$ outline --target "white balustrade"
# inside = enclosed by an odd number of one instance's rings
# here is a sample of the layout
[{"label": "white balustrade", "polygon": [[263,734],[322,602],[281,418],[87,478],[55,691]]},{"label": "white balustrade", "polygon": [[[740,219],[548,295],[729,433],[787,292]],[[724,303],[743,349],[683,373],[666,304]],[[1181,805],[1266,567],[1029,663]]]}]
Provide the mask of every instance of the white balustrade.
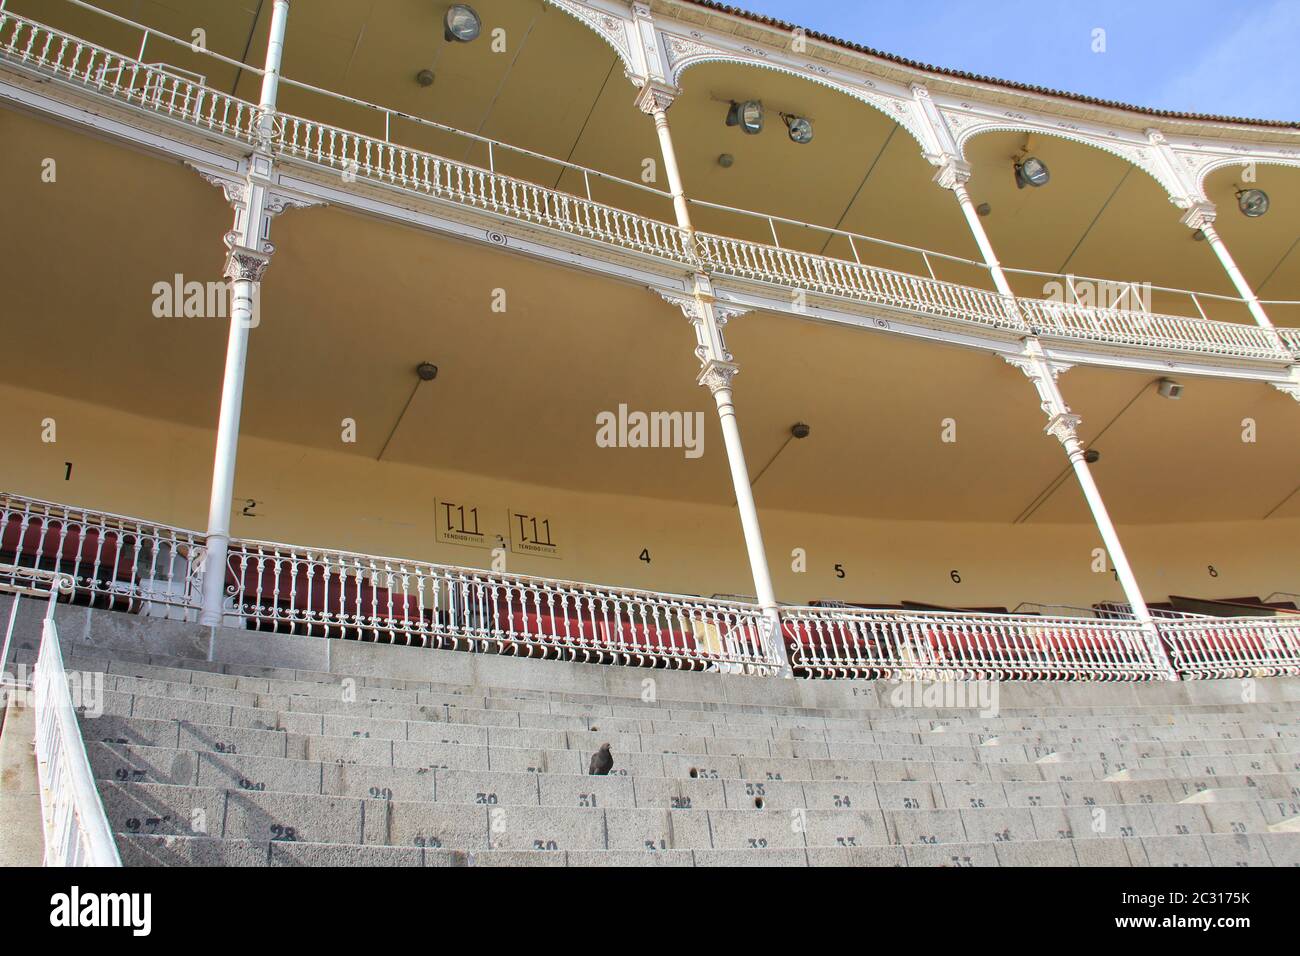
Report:
[{"label": "white balustrade", "polygon": [[1141,626],[1131,619],[1126,621],[1025,615],[990,615],[938,612],[875,610],[840,607],[781,608],[783,627],[795,675],[821,678],[1029,680],[1082,679],[1107,680],[1152,680],[1161,678],[1163,670],[1152,662]]},{"label": "white balustrade", "polygon": [[[757,604],[501,573],[341,551],[234,539],[224,573],[227,626],[324,637],[599,663],[752,673],[774,673],[778,654],[768,619]],[[924,675],[1005,680],[1067,679],[1148,680],[1165,676],[1151,660],[1144,629],[1116,604],[1090,617],[1018,614],[996,615],[826,607],[781,607],[782,633],[797,677],[891,678]],[[63,574],[76,603],[187,620],[196,620],[204,553],[199,532],[12,495],[0,495],[0,587],[29,587],[33,575]],[[1300,617],[1217,618],[1161,613],[1155,622],[1176,669],[1189,677],[1300,674]]]}]

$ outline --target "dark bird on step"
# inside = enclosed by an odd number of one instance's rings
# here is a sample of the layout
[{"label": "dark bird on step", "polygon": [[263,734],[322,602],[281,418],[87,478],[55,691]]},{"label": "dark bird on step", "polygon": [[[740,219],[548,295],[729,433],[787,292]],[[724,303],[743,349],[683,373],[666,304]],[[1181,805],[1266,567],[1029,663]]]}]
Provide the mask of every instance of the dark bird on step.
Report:
[{"label": "dark bird on step", "polygon": [[599,750],[592,755],[589,765],[589,775],[608,775],[612,768],[614,763],[609,743],[605,743],[600,746]]}]

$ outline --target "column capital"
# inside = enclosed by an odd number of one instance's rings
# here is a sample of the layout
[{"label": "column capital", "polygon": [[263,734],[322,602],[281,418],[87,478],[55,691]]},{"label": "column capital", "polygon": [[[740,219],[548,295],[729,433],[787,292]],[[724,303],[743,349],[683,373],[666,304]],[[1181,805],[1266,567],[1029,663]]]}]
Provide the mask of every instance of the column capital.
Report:
[{"label": "column capital", "polygon": [[738,366],[731,362],[712,360],[704,362],[696,381],[702,386],[708,388],[710,392],[716,395],[719,391],[730,388],[732,381],[739,371]]},{"label": "column capital", "polygon": [[275,247],[269,242],[264,242],[261,249],[254,249],[239,245],[233,241],[237,235],[232,231],[226,235],[228,252],[224,276],[233,281],[243,281],[261,282]]},{"label": "column capital", "polygon": [[969,163],[952,155],[938,155],[928,154],[925,158],[938,168],[933,178],[934,182],[944,189],[955,190],[960,186],[964,186],[970,179],[972,170]]},{"label": "column capital", "polygon": [[1198,201],[1191,204],[1181,218],[1181,222],[1193,230],[1204,230],[1208,227],[1212,228],[1216,217],[1217,210],[1214,203],[1207,201]]},{"label": "column capital", "polygon": [[1052,416],[1044,430],[1046,434],[1053,436],[1064,445],[1071,441],[1078,442],[1078,428],[1082,422],[1081,416],[1068,412],[1059,412]]},{"label": "column capital", "polygon": [[679,92],[676,88],[649,80],[641,87],[635,98],[635,105],[643,112],[649,115],[666,112],[675,100]]}]

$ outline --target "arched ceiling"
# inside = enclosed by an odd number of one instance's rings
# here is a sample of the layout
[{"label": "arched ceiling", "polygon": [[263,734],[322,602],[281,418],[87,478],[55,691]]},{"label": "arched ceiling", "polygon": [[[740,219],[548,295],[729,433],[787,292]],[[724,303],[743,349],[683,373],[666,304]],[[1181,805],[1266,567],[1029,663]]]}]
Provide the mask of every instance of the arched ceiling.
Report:
[{"label": "arched ceiling", "polygon": [[[436,382],[421,387],[385,455],[386,460],[572,489],[729,504],[731,488],[713,401],[695,382],[694,336],[680,312],[645,289],[326,208],[288,211],[273,224],[277,249],[266,277],[260,326],[251,333],[243,432],[293,445],[338,450],[341,419],[356,419],[359,441],[343,451],[374,459],[412,391],[414,364],[427,359],[441,366]],[[735,382],[738,414],[759,508],[916,520],[1011,522],[1067,466],[1059,445],[1047,436],[1034,389],[1021,373],[992,355],[893,335],[750,312],[728,324],[728,342],[743,370]],[[0,275],[13,321],[6,326],[6,354],[23,359],[0,364],[1,383],[209,429],[216,419],[227,329],[221,319],[154,317],[154,284],[174,277],[219,282],[230,211],[219,192],[185,168],[7,110],[0,112],[0,175],[17,182],[50,156],[59,157],[58,185],[14,191],[5,211],[12,228],[0,232]],[[1118,521],[1258,520],[1299,483],[1300,410],[1292,399],[1260,383],[1190,379],[1179,403],[1155,396],[1149,375],[1076,367],[1061,382],[1090,440],[1124,411],[1099,439],[1097,478]],[[605,449],[595,445],[595,415],[622,405],[635,409],[702,413],[704,457],[688,460],[680,450]],[[1067,483],[1033,516],[1034,523],[1089,521],[1075,486]],[[812,437],[792,444],[766,469],[800,419],[812,425]],[[1256,419],[1260,441],[1242,443],[1240,421]],[[1300,496],[1293,496],[1275,517],[1300,517]],[[943,419],[956,419],[957,442],[942,442]],[[497,288],[507,292],[505,313],[490,308]]]}]

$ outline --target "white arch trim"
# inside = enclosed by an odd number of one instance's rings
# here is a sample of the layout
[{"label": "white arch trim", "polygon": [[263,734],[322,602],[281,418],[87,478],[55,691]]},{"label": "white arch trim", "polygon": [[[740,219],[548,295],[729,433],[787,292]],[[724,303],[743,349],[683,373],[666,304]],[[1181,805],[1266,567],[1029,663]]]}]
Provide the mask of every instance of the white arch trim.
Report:
[{"label": "white arch trim", "polygon": [[684,37],[664,32],[663,37],[669,61],[669,78],[674,86],[681,87],[681,76],[689,68],[706,63],[728,63],[771,70],[805,81],[810,81],[860,101],[876,109],[907,131],[924,149],[928,148],[911,97],[897,95],[879,90],[871,80],[854,84],[837,79],[829,68],[813,63],[803,64],[802,70],[789,64],[766,59],[768,52],[755,48],[745,47],[738,51],[725,49],[708,44],[700,37]]}]

